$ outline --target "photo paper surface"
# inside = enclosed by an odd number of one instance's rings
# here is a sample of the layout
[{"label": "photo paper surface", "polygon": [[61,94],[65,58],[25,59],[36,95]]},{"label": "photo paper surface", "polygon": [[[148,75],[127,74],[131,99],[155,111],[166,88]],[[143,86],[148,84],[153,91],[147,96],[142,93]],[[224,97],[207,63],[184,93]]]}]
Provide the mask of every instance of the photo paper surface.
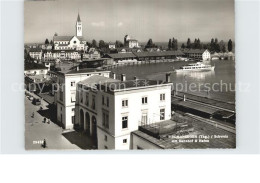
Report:
[{"label": "photo paper surface", "polygon": [[24,1],[24,54],[25,110],[25,150],[133,150],[172,149],[236,149],[235,71],[235,23],[234,0],[94,0],[75,1],[61,0],[52,0],[48,1]]}]

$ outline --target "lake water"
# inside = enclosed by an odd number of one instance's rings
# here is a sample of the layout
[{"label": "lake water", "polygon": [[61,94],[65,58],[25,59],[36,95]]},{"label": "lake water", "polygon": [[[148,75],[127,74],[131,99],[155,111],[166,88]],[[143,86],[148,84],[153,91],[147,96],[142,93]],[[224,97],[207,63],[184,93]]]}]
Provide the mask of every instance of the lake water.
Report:
[{"label": "lake water", "polygon": [[165,80],[165,75],[167,72],[171,72],[171,82],[173,82],[173,87],[179,91],[181,91],[216,99],[233,103],[235,102],[235,61],[231,60],[216,60],[212,61],[209,61],[205,64],[215,65],[215,71],[205,71],[197,72],[199,71],[178,73],[173,72],[173,67],[177,69],[182,66],[192,62],[157,63],[140,65],[128,66],[122,66],[111,70],[114,72],[118,75],[123,73],[126,74],[126,78],[129,80],[136,76],[140,79]]}]

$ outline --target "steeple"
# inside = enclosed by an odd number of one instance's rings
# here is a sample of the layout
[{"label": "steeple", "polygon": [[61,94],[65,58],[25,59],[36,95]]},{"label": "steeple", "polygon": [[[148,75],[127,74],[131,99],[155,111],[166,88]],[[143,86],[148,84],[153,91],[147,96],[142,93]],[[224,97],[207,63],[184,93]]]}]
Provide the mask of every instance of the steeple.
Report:
[{"label": "steeple", "polygon": [[78,12],[77,22],[81,22],[79,13]]},{"label": "steeple", "polygon": [[82,36],[82,30],[83,32],[82,27],[82,23],[80,18],[79,11],[78,13],[76,25],[76,36]]}]

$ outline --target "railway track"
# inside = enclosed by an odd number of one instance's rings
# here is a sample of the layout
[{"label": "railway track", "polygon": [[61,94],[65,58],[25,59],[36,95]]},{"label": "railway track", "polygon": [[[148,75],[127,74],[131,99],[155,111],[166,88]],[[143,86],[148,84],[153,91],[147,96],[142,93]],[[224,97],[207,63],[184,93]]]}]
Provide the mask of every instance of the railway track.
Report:
[{"label": "railway track", "polygon": [[220,128],[229,132],[236,134],[236,130],[235,127],[234,127],[220,123],[220,122],[215,121],[201,117],[188,113],[185,113],[185,115],[193,119],[198,120],[205,123],[215,126],[218,128]]},{"label": "railway track", "polygon": [[[201,102],[191,99],[186,98],[186,101],[192,102],[198,104],[212,108],[226,111],[230,112],[235,113],[235,111],[228,109],[220,107],[205,103]],[[173,99],[174,97],[179,99],[183,99],[183,97],[177,96],[172,96]]]}]

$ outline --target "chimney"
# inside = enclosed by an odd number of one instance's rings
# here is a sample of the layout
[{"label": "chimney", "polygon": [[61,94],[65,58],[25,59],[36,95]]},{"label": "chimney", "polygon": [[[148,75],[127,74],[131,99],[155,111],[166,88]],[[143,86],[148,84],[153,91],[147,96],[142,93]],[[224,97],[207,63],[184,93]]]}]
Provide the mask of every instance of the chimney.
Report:
[{"label": "chimney", "polygon": [[171,73],[166,73],[166,82],[169,83],[170,81],[170,77]]},{"label": "chimney", "polygon": [[137,76],[134,76],[134,80],[137,80]]},{"label": "chimney", "polygon": [[116,75],[113,71],[112,73],[112,78],[115,79],[116,79]]},{"label": "chimney", "polygon": [[183,95],[183,101],[186,101],[186,95]]},{"label": "chimney", "polygon": [[126,79],[126,78],[125,74],[121,74],[121,81],[125,81]]}]

